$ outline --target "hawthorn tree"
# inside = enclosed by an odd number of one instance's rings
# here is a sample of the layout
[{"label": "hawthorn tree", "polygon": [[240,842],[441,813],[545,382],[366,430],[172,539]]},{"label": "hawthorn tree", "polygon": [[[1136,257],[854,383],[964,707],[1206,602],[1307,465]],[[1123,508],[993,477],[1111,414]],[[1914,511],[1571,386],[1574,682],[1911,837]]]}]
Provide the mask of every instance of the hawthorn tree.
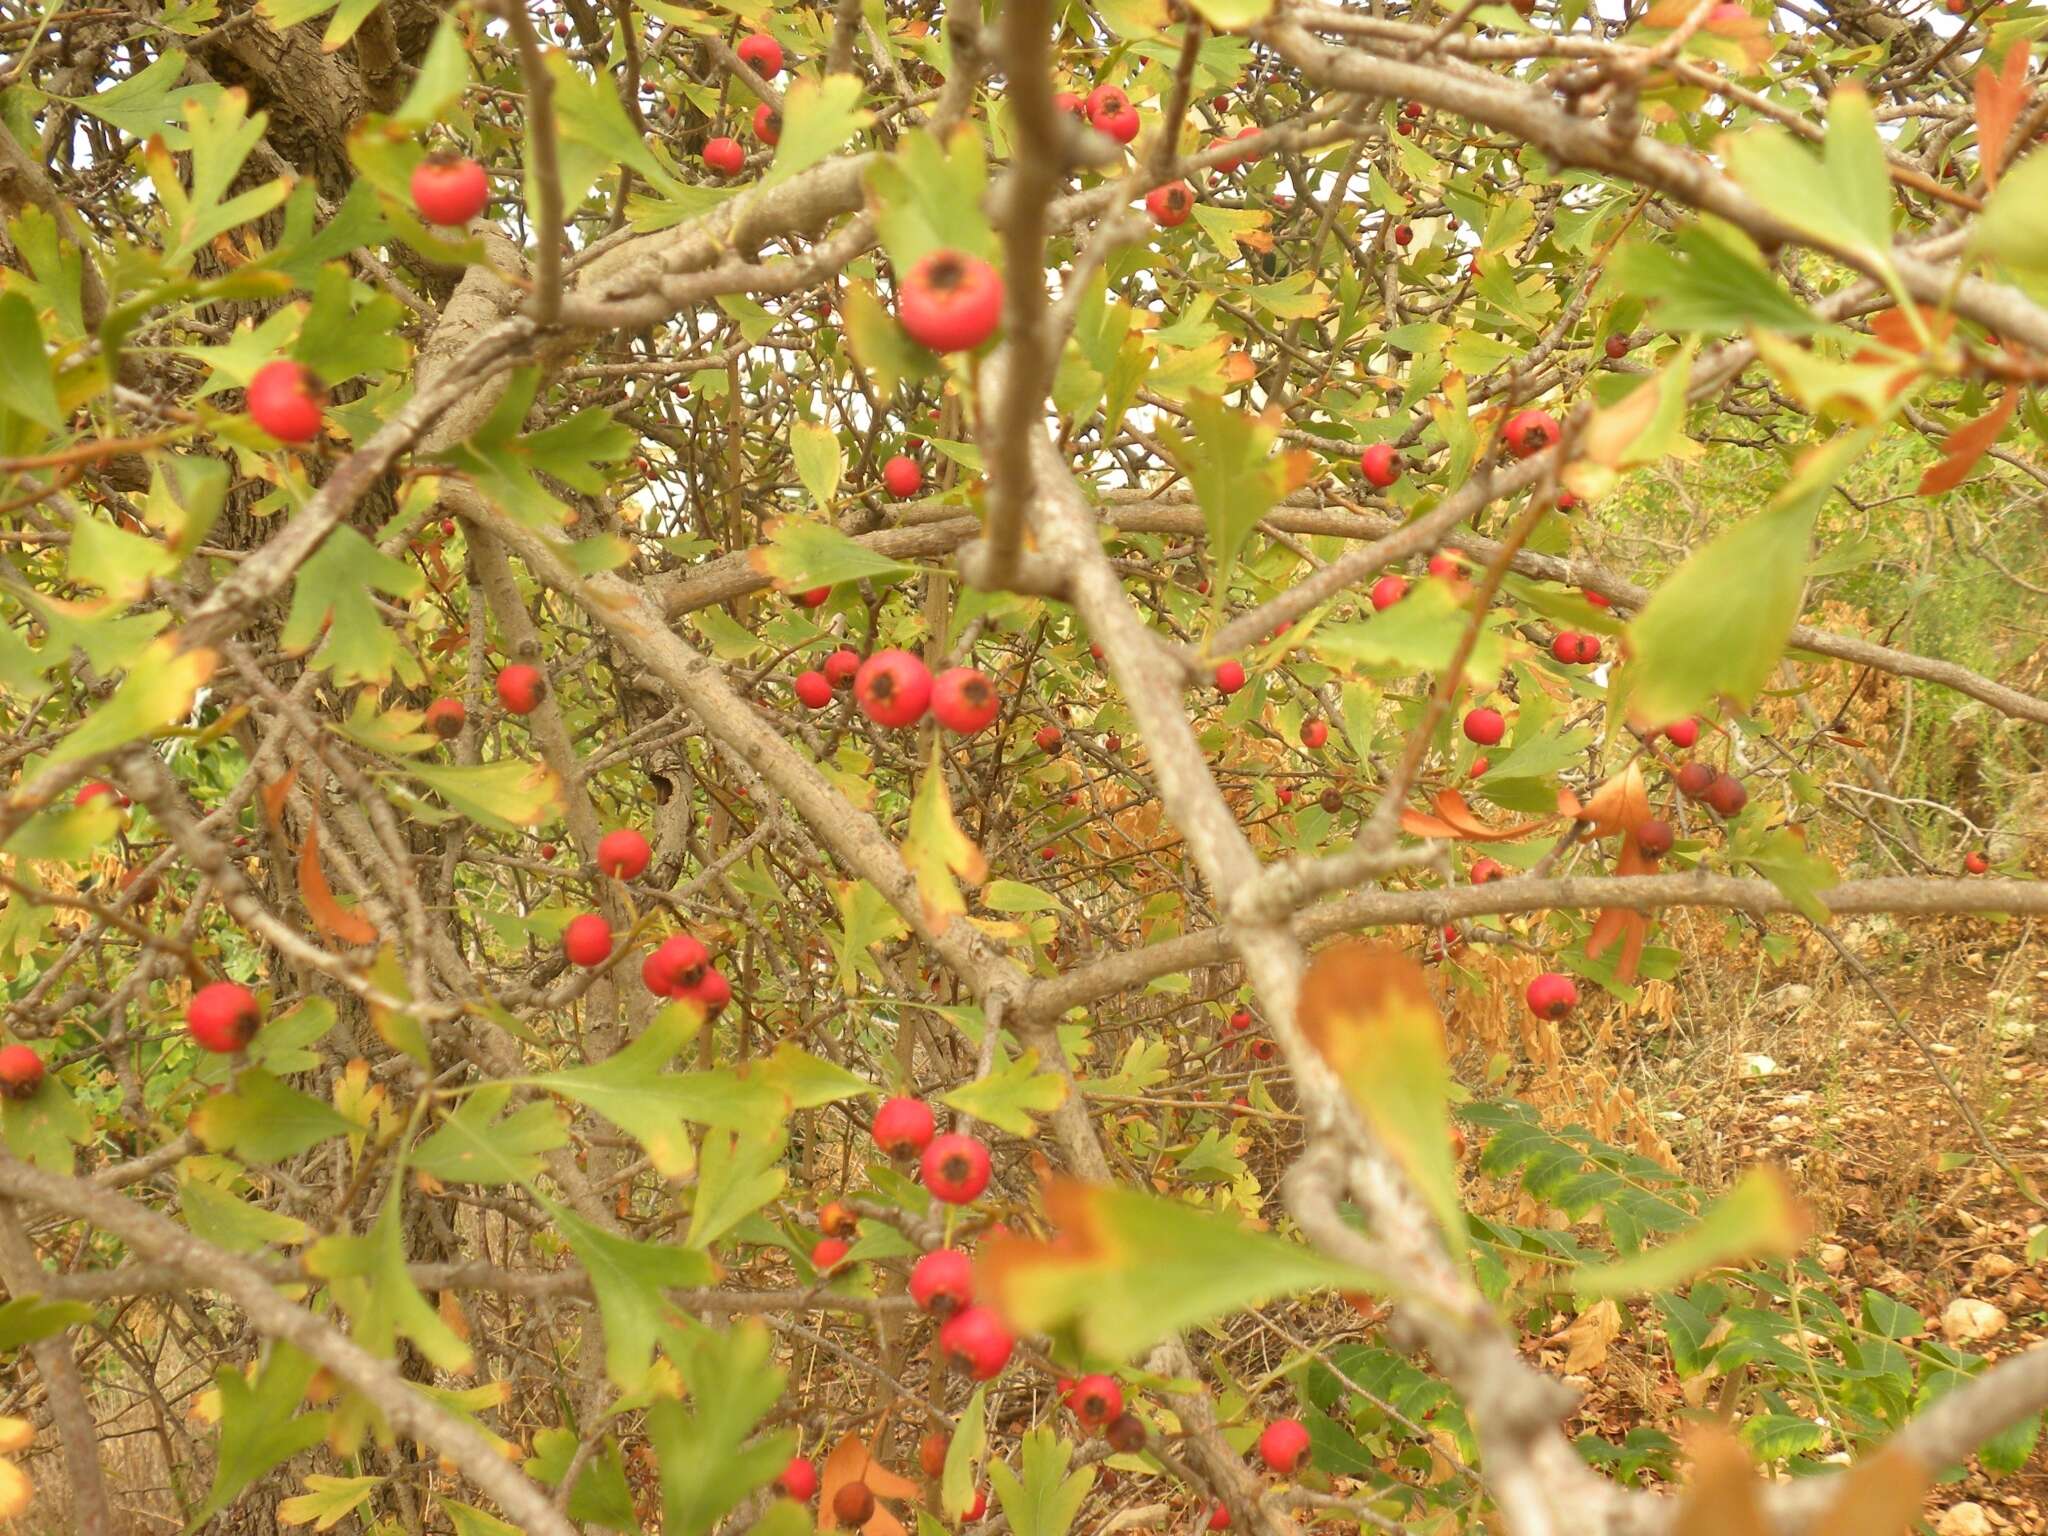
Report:
[{"label": "hawthorn tree", "polygon": [[[1903,1529],[1936,1478],[2027,1459],[2048,1397],[2048,1352],[1991,1362],[1817,1264],[1783,1175],[1696,1189],[1589,1056],[1582,1123],[1530,1102],[1482,1019],[1563,1059],[1725,944],[1841,964],[1918,1040],[1842,921],[2048,912],[2000,806],[2042,751],[2038,631],[2048,220],[2037,10],[1688,0],[1341,7],[1290,0],[538,6],[266,0],[262,6],[6,7],[0,700],[5,736],[0,1343],[33,1361],[6,1389],[0,1507],[34,1530],[725,1531],[1170,1528],[1574,1531]],[[1576,1394],[1526,1346],[1561,1329],[1636,1336],[1682,1385],[1678,1410],[1614,1443],[1568,1423]],[[1972,769],[1954,795],[1899,780],[1911,744]],[[124,1483],[141,1436],[169,1486]],[[2034,1191],[1972,1118],[1985,1166]]]}]

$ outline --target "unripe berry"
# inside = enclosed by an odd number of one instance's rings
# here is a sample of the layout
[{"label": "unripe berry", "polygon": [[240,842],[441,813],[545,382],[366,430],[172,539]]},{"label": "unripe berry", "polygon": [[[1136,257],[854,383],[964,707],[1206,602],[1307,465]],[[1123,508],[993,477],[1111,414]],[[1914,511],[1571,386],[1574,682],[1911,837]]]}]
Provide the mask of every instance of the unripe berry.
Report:
[{"label": "unripe berry", "polygon": [[636,829],[622,828],[605,834],[597,844],[596,861],[598,869],[608,876],[628,880],[636,878],[647,868],[651,858],[651,850],[645,837]]},{"label": "unripe berry", "polygon": [[1565,1018],[1578,1003],[1578,990],[1571,978],[1560,973],[1545,972],[1532,979],[1525,991],[1525,1000],[1531,1011],[1539,1017],[1554,1020]]},{"label": "unripe berry", "polygon": [[951,1204],[966,1204],[977,1198],[988,1185],[990,1174],[990,1157],[987,1147],[977,1138],[961,1133],[949,1133],[934,1138],[923,1152],[920,1165],[922,1179],[928,1191],[940,1201]]},{"label": "unripe berry", "polygon": [[612,936],[608,923],[601,914],[585,913],[570,920],[563,930],[562,941],[563,952],[571,964],[586,968],[595,967],[603,962],[611,952]]},{"label": "unripe berry", "polygon": [[878,1148],[891,1159],[904,1159],[922,1154],[932,1142],[936,1125],[934,1113],[922,1100],[898,1095],[885,1101],[876,1112],[872,1127],[873,1138]]}]

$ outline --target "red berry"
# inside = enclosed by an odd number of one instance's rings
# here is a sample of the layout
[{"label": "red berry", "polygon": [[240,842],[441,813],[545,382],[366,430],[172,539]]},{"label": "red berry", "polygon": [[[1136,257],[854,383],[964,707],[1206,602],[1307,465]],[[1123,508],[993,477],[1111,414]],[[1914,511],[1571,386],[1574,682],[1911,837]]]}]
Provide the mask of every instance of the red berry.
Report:
[{"label": "red berry", "polygon": [[1408,585],[1405,579],[1397,575],[1389,574],[1378,579],[1370,590],[1370,599],[1375,610],[1384,610],[1402,599],[1408,590]]},{"label": "red berry", "polygon": [[901,728],[913,725],[925,715],[932,696],[932,677],[924,662],[912,653],[899,649],[885,649],[870,656],[858,670],[853,687],[857,704],[870,719],[887,728]]},{"label": "red berry", "polygon": [[488,181],[482,165],[471,159],[444,151],[424,158],[411,175],[410,190],[416,210],[426,223],[446,227],[465,225],[483,211],[489,199]]},{"label": "red berry", "polygon": [[601,872],[615,878],[630,880],[638,877],[646,868],[651,858],[651,849],[645,837],[636,829],[624,828],[607,833],[599,841],[596,852],[596,863]]},{"label": "red berry", "polygon": [[0,1048],[0,1096],[19,1101],[30,1099],[38,1092],[46,1074],[45,1064],[41,1056],[27,1044],[12,1043]]},{"label": "red berry", "polygon": [[910,267],[899,292],[899,320],[912,340],[934,352],[949,353],[970,350],[987,341],[997,330],[1004,297],[1003,278],[990,263],[956,250],[944,249],[923,256]]},{"label": "red berry", "polygon": [[957,667],[939,674],[932,682],[930,707],[934,717],[942,727],[958,734],[973,734],[991,723],[1000,711],[1000,699],[993,684],[984,674],[972,668]]},{"label": "red berry", "polygon": [[977,1198],[987,1186],[990,1176],[990,1156],[986,1145],[975,1137],[961,1133],[949,1133],[935,1137],[923,1152],[920,1163],[921,1177],[926,1187],[937,1199],[949,1204],[966,1204]]},{"label": "red berry", "polygon": [[819,1484],[819,1476],[815,1466],[811,1461],[801,1457],[792,1457],[776,1481],[785,1495],[805,1504],[816,1495]]},{"label": "red berry", "polygon": [[460,734],[466,721],[466,708],[461,700],[450,697],[442,697],[432,701],[425,710],[423,723],[435,735],[445,740],[453,738]]},{"label": "red berry", "polygon": [[1082,1377],[1067,1396],[1068,1405],[1084,1428],[1094,1431],[1103,1429],[1123,1413],[1123,1397],[1118,1381],[1106,1374],[1097,1373]]},{"label": "red berry", "polygon": [[1582,665],[1591,665],[1599,660],[1601,653],[1601,642],[1595,635],[1580,633],[1575,636],[1573,661]]},{"label": "red berry", "polygon": [[1086,104],[1089,121],[1096,129],[1120,144],[1129,144],[1139,132],[1140,121],[1125,92],[1114,85],[1100,85],[1090,92]]},{"label": "red berry", "polygon": [[782,127],[781,115],[764,102],[757,105],[752,116],[752,130],[756,138],[763,143],[772,147],[778,144]]},{"label": "red berry", "polygon": [[675,997],[702,978],[709,961],[709,952],[700,940],[689,934],[675,934],[666,939],[643,961],[642,977],[649,990],[657,995]]},{"label": "red berry", "polygon": [[1675,777],[1677,788],[1687,799],[1702,800],[1717,778],[1717,771],[1708,764],[1695,760],[1682,764]]},{"label": "red berry", "polygon": [[1207,1530],[1216,1531],[1228,1529],[1232,1523],[1228,1507],[1219,1501],[1212,1510],[1206,1524]]},{"label": "red berry", "polygon": [[707,166],[722,176],[729,177],[736,174],[744,167],[745,151],[737,140],[728,136],[718,136],[707,141],[702,152],[702,159]]},{"label": "red berry", "polygon": [[1733,817],[1743,809],[1747,802],[1747,790],[1740,780],[1725,773],[1720,773],[1709,786],[1703,798],[1710,807],[1724,818]]},{"label": "red berry", "polygon": [[851,1247],[845,1240],[835,1237],[824,1237],[813,1245],[809,1257],[812,1268],[821,1275],[827,1275],[837,1268]]},{"label": "red berry", "polygon": [[1581,593],[1590,606],[1605,609],[1612,608],[1611,600],[1604,595],[1593,591],[1584,591]]},{"label": "red berry", "polygon": [[1470,882],[1476,887],[1506,876],[1505,867],[1491,857],[1482,857],[1474,862],[1470,874]]},{"label": "red berry", "polygon": [[1277,792],[1277,799],[1282,806],[1291,805],[1295,797],[1295,791],[1292,786],[1282,785]]},{"label": "red berry", "polygon": [[1630,349],[1630,343],[1624,335],[1615,334],[1608,337],[1604,345],[1607,357],[1612,360],[1618,360],[1626,356]]},{"label": "red berry", "polygon": [[1405,470],[1402,457],[1391,444],[1377,443],[1369,446],[1362,452],[1359,461],[1361,471],[1369,483],[1378,488],[1386,488],[1396,482]]},{"label": "red berry", "polygon": [[[1964,866],[1967,872],[1972,875],[1981,875],[1987,872],[1990,867],[1989,859],[1984,852],[1974,850],[1965,855]],[[4,1069],[0,1069],[0,1081],[5,1079]],[[9,1049],[25,1049],[20,1047],[10,1047]],[[0,1052],[0,1056],[4,1056],[5,1052]]]},{"label": "red berry", "polygon": [[935,1480],[941,1478],[950,1447],[950,1437],[942,1430],[935,1430],[923,1436],[919,1443],[918,1456],[920,1466],[927,1476]]},{"label": "red berry", "polygon": [[1217,666],[1214,673],[1214,683],[1218,690],[1226,695],[1232,694],[1244,687],[1246,680],[1246,673],[1242,664],[1233,659],[1224,661]]},{"label": "red berry", "polygon": [[1578,990],[1571,978],[1560,973],[1545,972],[1534,978],[1525,989],[1525,1000],[1531,1011],[1539,1017],[1554,1020],[1562,1019],[1571,1012],[1578,1002]]},{"label": "red berry", "polygon": [[1405,248],[1412,243],[1413,233],[1411,226],[1404,223],[1395,226],[1393,233],[1393,238],[1397,246]]},{"label": "red berry", "polygon": [[996,1313],[986,1306],[972,1305],[957,1312],[942,1325],[938,1334],[938,1344],[942,1354],[951,1362],[965,1369],[975,1380],[989,1380],[999,1374],[1007,1363],[1014,1348],[1014,1338]]},{"label": "red berry", "polygon": [[732,993],[729,981],[720,971],[707,965],[694,981],[686,981],[673,994],[678,1000],[693,1002],[701,1009],[706,1020],[714,1019],[730,1001]]},{"label": "red berry", "polygon": [[540,859],[544,861],[552,860],[556,856],[557,850],[556,845],[552,843],[544,843],[539,846],[538,852]]},{"label": "red berry", "polygon": [[1562,434],[1556,418],[1547,412],[1536,409],[1526,409],[1511,416],[1505,424],[1504,435],[1508,449],[1516,458],[1527,458],[1556,444]]},{"label": "red berry", "polygon": [[586,968],[598,966],[610,955],[613,935],[605,918],[597,913],[584,913],[570,920],[563,930],[562,945],[565,956],[572,964]]},{"label": "red berry", "polygon": [[1318,803],[1324,812],[1331,815],[1336,815],[1344,809],[1345,801],[1343,792],[1335,786],[1330,786],[1321,791],[1318,797]]},{"label": "red berry", "polygon": [[756,32],[742,40],[736,50],[737,57],[751,67],[764,78],[771,79],[780,74],[784,66],[783,51],[778,41],[768,33]]},{"label": "red berry", "polygon": [[1697,742],[1700,730],[1699,721],[1694,717],[1688,717],[1664,727],[1663,734],[1675,746],[1681,749],[1691,749]]},{"label": "red berry", "polygon": [[1469,741],[1481,746],[1497,745],[1503,738],[1505,731],[1505,720],[1499,712],[1490,708],[1475,708],[1466,714],[1462,723],[1463,732]]},{"label": "red berry", "polygon": [[207,1051],[230,1053],[243,1049],[254,1035],[262,1022],[261,1010],[253,993],[246,987],[230,981],[219,981],[203,987],[193,995],[185,1011],[187,1027],[194,1041]]},{"label": "red berry", "polygon": [[1311,718],[1303,721],[1299,734],[1299,739],[1303,747],[1312,750],[1320,749],[1327,740],[1329,732],[1327,722],[1318,718]]},{"label": "red berry", "polygon": [[1042,752],[1052,756],[1059,755],[1063,749],[1063,733],[1059,726],[1048,724],[1038,729],[1034,736],[1035,743]]},{"label": "red berry", "polygon": [[1249,1029],[1254,1021],[1248,1009],[1239,1008],[1233,1011],[1226,1022],[1226,1029],[1232,1033],[1241,1033]]},{"label": "red berry", "polygon": [[1056,109],[1083,123],[1087,122],[1088,116],[1086,102],[1079,94],[1069,91],[1062,91],[1055,94],[1054,102]]},{"label": "red berry", "polygon": [[796,595],[796,601],[805,607],[814,609],[823,605],[831,595],[830,585],[815,587]]},{"label": "red berry", "polygon": [[833,1516],[838,1523],[857,1528],[865,1524],[875,1516],[876,1503],[873,1493],[864,1482],[855,1481],[841,1485],[835,1492],[832,1499]]},{"label": "red berry", "polygon": [[1575,661],[1578,653],[1578,636],[1576,632],[1568,631],[1561,631],[1554,638],[1550,648],[1554,658],[1563,663],[1570,664]]},{"label": "red berry", "polygon": [[1163,228],[1175,228],[1186,222],[1194,204],[1194,195],[1187,181],[1179,180],[1153,188],[1146,198],[1146,209],[1156,224]]},{"label": "red berry", "polygon": [[857,652],[843,647],[827,657],[823,669],[824,674],[834,689],[850,685],[860,669],[862,658]]},{"label": "red berry", "polygon": [[1259,1456],[1274,1472],[1285,1474],[1293,1472],[1309,1450],[1310,1438],[1305,1426],[1294,1419],[1277,1419],[1268,1424],[1261,1434],[1258,1443]]},{"label": "red berry", "polygon": [[1475,779],[1482,777],[1489,771],[1490,761],[1486,756],[1480,755],[1473,759],[1467,770],[1468,778]]},{"label": "red berry", "polygon": [[893,1160],[921,1155],[932,1142],[936,1126],[934,1112],[924,1101],[904,1096],[888,1098],[878,1109],[872,1123],[872,1136],[878,1148]]},{"label": "red berry", "polygon": [[110,784],[103,780],[94,780],[82,785],[75,793],[73,799],[73,807],[84,807],[100,796],[109,796],[114,798],[117,804],[126,804],[125,800],[119,796]]},{"label": "red berry", "polygon": [[831,682],[824,672],[808,670],[799,674],[794,682],[794,692],[801,703],[813,711],[824,708],[831,702],[833,690]]},{"label": "red berry", "polygon": [[1405,103],[1402,109],[1402,116],[1411,121],[1421,118],[1424,109],[1420,102],[1411,100]]},{"label": "red berry", "polygon": [[1134,1415],[1127,1412],[1114,1419],[1105,1429],[1105,1438],[1113,1450],[1121,1454],[1133,1454],[1143,1449],[1146,1438],[1146,1432],[1143,1422]]},{"label": "red berry", "polygon": [[246,389],[247,412],[257,426],[282,443],[306,443],[318,437],[326,395],[312,374],[300,364],[288,359],[275,359],[258,369]]},{"label": "red berry", "polygon": [[988,1494],[986,1488],[977,1488],[973,1499],[963,1512],[962,1518],[964,1523],[970,1523],[980,1520],[987,1510]]},{"label": "red berry", "polygon": [[957,1249],[945,1248],[923,1254],[912,1268],[909,1279],[909,1291],[919,1310],[945,1316],[969,1305],[973,1298],[972,1262],[967,1254]]},{"label": "red berry", "polygon": [[1414,124],[1405,118],[1396,122],[1396,130],[1399,135],[1405,137],[1412,137],[1414,132]]},{"label": "red berry", "polygon": [[1575,494],[1568,490],[1560,490],[1555,497],[1554,505],[1558,511],[1569,512],[1578,505],[1578,499]]},{"label": "red berry", "polygon": [[1669,822],[1654,818],[1646,821],[1636,829],[1636,841],[1641,852],[1649,858],[1660,858],[1670,851],[1675,841],[1675,834]]},{"label": "red berry", "polygon": [[906,456],[898,455],[891,458],[884,464],[882,477],[885,487],[890,494],[900,500],[916,495],[922,485],[922,472],[916,461]]},{"label": "red berry", "polygon": [[1110,755],[1119,755],[1123,744],[1120,735],[1111,733],[1104,736],[1102,743],[1103,750]]},{"label": "red berry", "polygon": [[525,664],[514,664],[501,669],[496,680],[496,691],[503,707],[511,714],[524,716],[536,709],[546,694],[546,681],[539,669]]}]

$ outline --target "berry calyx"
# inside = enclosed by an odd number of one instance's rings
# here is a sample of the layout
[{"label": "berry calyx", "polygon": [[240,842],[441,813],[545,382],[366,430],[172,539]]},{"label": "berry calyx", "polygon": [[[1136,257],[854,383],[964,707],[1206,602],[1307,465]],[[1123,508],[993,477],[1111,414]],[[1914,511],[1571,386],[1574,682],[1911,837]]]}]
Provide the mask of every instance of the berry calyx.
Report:
[{"label": "berry calyx", "polygon": [[1106,1374],[1097,1373],[1082,1377],[1067,1396],[1068,1405],[1084,1428],[1094,1431],[1102,1429],[1123,1414],[1123,1395],[1118,1381]]},{"label": "berry calyx", "polygon": [[1192,211],[1194,195],[1187,182],[1178,180],[1152,189],[1145,199],[1147,211],[1157,225],[1163,228],[1175,228],[1185,223]]},{"label": "berry calyx", "polygon": [[199,989],[189,1001],[185,1013],[187,1028],[194,1041],[205,1050],[226,1054],[242,1050],[254,1036],[263,1021],[257,998],[248,988],[231,981],[218,981]]},{"label": "berry calyx", "polygon": [[1140,121],[1125,92],[1115,85],[1099,85],[1089,95],[1085,104],[1091,126],[1120,144],[1129,144],[1136,136],[1140,127]]},{"label": "berry calyx", "polygon": [[46,1066],[41,1056],[30,1046],[20,1043],[12,1043],[0,1048],[0,1095],[17,1102],[31,1099],[39,1091],[46,1075]]},{"label": "berry calyx", "polygon": [[855,676],[854,693],[857,704],[868,718],[887,728],[901,728],[913,725],[924,716],[931,700],[933,680],[924,662],[912,653],[899,649],[884,649],[867,658]]},{"label": "berry calyx", "polygon": [[546,680],[538,668],[524,664],[511,664],[500,670],[496,679],[496,691],[501,704],[508,713],[523,716],[536,709],[546,694]]},{"label": "berry calyx", "polygon": [[1261,1433],[1258,1443],[1259,1455],[1269,1468],[1280,1474],[1292,1473],[1309,1451],[1310,1438],[1306,1427],[1297,1420],[1283,1418],[1270,1422]]},{"label": "berry calyx", "polygon": [[885,488],[890,494],[900,500],[916,495],[922,485],[922,470],[916,461],[904,455],[895,455],[884,464],[882,475]]},{"label": "berry calyx", "polygon": [[1511,454],[1518,458],[1528,458],[1555,445],[1560,440],[1561,430],[1556,418],[1549,413],[1538,409],[1525,409],[1508,418],[1503,430],[1504,439]]},{"label": "berry calyx", "polygon": [[876,1111],[871,1130],[876,1145],[887,1157],[900,1160],[921,1155],[932,1142],[936,1127],[935,1116],[930,1107],[921,1100],[905,1096],[887,1099]]},{"label": "berry calyx", "polygon": [[793,689],[800,702],[810,710],[823,709],[831,703],[833,695],[833,684],[824,672],[808,670],[799,674],[794,681]]},{"label": "berry calyx", "polygon": [[1387,488],[1401,478],[1405,467],[1401,456],[1390,443],[1371,444],[1361,453],[1359,461],[1361,472],[1370,484],[1378,488]]},{"label": "berry calyx", "polygon": [[460,734],[466,721],[466,707],[461,700],[450,697],[441,697],[430,702],[424,713],[423,723],[431,733],[444,740],[452,739]]},{"label": "berry calyx", "polygon": [[313,374],[298,362],[288,359],[274,359],[257,370],[246,389],[246,408],[256,425],[281,443],[309,443],[319,435],[326,394]]},{"label": "berry calyx", "polygon": [[1571,978],[1560,973],[1545,972],[1532,979],[1525,990],[1525,1000],[1531,1011],[1539,1017],[1559,1021],[1568,1015],[1578,1002],[1578,990]]},{"label": "berry calyx", "polygon": [[1408,590],[1408,585],[1405,579],[1397,575],[1389,574],[1378,579],[1370,590],[1370,599],[1375,610],[1384,610],[1402,599]]},{"label": "berry calyx", "polygon": [[745,150],[737,140],[729,136],[718,136],[707,141],[702,152],[702,159],[708,167],[722,176],[729,177],[738,173],[743,167],[745,159]]},{"label": "berry calyx", "polygon": [[977,1380],[989,1380],[999,1374],[1007,1364],[1014,1348],[1014,1337],[994,1311],[986,1306],[971,1305],[956,1313],[941,1326],[937,1340],[942,1355]]},{"label": "berry calyx", "polygon": [[943,728],[958,734],[967,735],[980,731],[998,716],[1001,701],[991,680],[974,668],[960,667],[950,669],[938,675],[932,682],[930,705],[933,716]]},{"label": "berry calyx", "polygon": [[481,165],[474,160],[446,151],[431,154],[412,171],[410,190],[416,211],[426,223],[443,227],[464,226],[485,209],[489,199],[488,179]]},{"label": "berry calyx", "polygon": [[924,255],[908,270],[899,293],[899,320],[912,340],[934,352],[947,353],[971,350],[993,337],[999,322],[1004,293],[1003,278],[990,263],[957,250],[943,249]]},{"label": "berry calyx", "polygon": [[857,1231],[857,1217],[853,1211],[839,1201],[829,1201],[819,1208],[818,1220],[822,1235],[840,1237],[850,1237]]},{"label": "berry calyx", "polygon": [[611,877],[628,880],[636,878],[645,870],[651,859],[651,849],[645,837],[636,829],[622,828],[605,834],[597,844],[596,861],[599,871]]},{"label": "berry calyx", "polygon": [[784,66],[783,50],[777,39],[764,32],[755,32],[742,40],[735,51],[738,58],[747,64],[765,79],[771,79],[780,74]]},{"label": "berry calyx", "polygon": [[965,1252],[947,1247],[923,1254],[912,1268],[909,1279],[909,1291],[915,1304],[922,1311],[944,1317],[971,1304],[973,1297],[972,1261]]},{"label": "berry calyx", "polygon": [[1467,712],[1462,723],[1462,730],[1467,739],[1478,745],[1490,747],[1499,743],[1505,735],[1505,719],[1499,712],[1490,708],[1476,708]]},{"label": "berry calyx", "polygon": [[989,1150],[979,1139],[963,1133],[949,1133],[934,1138],[922,1153],[920,1164],[921,1177],[928,1191],[940,1201],[951,1204],[965,1204],[977,1199],[989,1182],[991,1168]]},{"label": "berry calyx", "polygon": [[1218,690],[1225,695],[1233,694],[1243,688],[1247,680],[1245,669],[1241,663],[1233,659],[1224,661],[1217,666],[1214,673],[1214,683]]},{"label": "berry calyx", "polygon": [[606,919],[600,914],[584,913],[570,920],[563,930],[562,947],[565,956],[571,964],[586,968],[598,966],[609,956],[612,946],[612,934]]},{"label": "berry calyx", "polygon": [[819,1476],[814,1463],[804,1457],[792,1457],[777,1479],[777,1485],[785,1495],[802,1503],[807,1503],[816,1495],[819,1485]]}]

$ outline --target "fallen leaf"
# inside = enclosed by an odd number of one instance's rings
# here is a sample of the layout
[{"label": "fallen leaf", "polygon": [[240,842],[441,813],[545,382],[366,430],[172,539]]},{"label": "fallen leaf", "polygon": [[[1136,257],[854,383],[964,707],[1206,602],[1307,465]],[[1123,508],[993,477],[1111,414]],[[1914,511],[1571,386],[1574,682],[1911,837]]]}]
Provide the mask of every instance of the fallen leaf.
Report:
[{"label": "fallen leaf", "polygon": [[1569,1325],[1553,1337],[1568,1348],[1563,1370],[1576,1375],[1605,1365],[1609,1346],[1620,1332],[1621,1317],[1618,1305],[1613,1300],[1603,1300],[1587,1308]]}]

